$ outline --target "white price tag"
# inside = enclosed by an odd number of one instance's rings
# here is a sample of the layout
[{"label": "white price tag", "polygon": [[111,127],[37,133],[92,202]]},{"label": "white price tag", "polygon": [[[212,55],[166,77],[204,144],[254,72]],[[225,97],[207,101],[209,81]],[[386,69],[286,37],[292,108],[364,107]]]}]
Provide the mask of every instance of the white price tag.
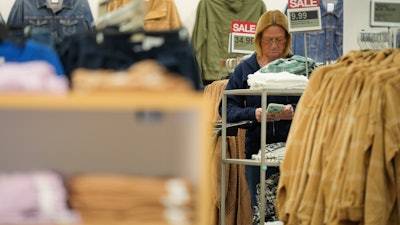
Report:
[{"label": "white price tag", "polygon": [[304,32],[317,30],[321,30],[322,28],[320,8],[320,4],[319,0],[288,0],[288,8],[287,13],[289,29],[289,32]]},{"label": "white price tag", "polygon": [[289,32],[300,32],[317,30],[321,30],[322,28],[320,9],[319,7],[316,7],[312,8],[304,8],[288,9],[287,11],[288,15]]},{"label": "white price tag", "polygon": [[228,49],[230,53],[239,53],[250,54],[255,51],[254,42],[254,37],[256,29],[256,22],[240,21],[232,21],[231,26],[231,32],[229,38],[229,49]]},{"label": "white price tag", "polygon": [[400,25],[400,4],[399,0],[371,0],[370,15],[370,22],[371,26],[388,27],[399,27]]},{"label": "white price tag", "polygon": [[335,4],[331,2],[328,2],[327,5],[327,12],[333,12],[335,7]]},{"label": "white price tag", "polygon": [[253,43],[254,41],[254,35],[250,34],[236,33],[231,33],[231,37],[230,40],[231,42],[230,49],[232,53],[237,53],[250,54],[255,51],[255,48]]}]

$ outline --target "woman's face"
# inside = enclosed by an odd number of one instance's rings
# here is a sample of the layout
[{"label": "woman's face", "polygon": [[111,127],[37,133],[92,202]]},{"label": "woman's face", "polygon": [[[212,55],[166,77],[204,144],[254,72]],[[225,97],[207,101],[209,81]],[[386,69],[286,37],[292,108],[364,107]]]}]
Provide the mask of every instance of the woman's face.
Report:
[{"label": "woman's face", "polygon": [[261,35],[261,43],[262,55],[266,57],[271,61],[275,60],[275,59],[287,57],[283,55],[283,53],[285,49],[287,39],[286,38],[286,31],[281,26],[273,25],[264,29]]}]

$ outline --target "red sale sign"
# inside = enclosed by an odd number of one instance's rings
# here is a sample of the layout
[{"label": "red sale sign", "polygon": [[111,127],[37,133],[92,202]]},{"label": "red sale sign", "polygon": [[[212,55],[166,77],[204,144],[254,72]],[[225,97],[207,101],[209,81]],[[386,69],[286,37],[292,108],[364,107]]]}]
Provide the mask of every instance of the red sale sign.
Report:
[{"label": "red sale sign", "polygon": [[319,0],[288,0],[288,9],[308,8],[315,7],[319,7],[320,5]]},{"label": "red sale sign", "polygon": [[237,21],[232,21],[231,26],[231,32],[234,33],[242,33],[251,34],[255,34],[256,30],[256,27],[257,23],[255,22]]},{"label": "red sale sign", "polygon": [[236,53],[249,54],[253,52],[254,52],[254,36],[256,32],[256,28],[257,24],[256,22],[241,21],[237,21],[235,20],[231,22],[231,31],[229,35],[229,45],[228,52],[231,53]]}]

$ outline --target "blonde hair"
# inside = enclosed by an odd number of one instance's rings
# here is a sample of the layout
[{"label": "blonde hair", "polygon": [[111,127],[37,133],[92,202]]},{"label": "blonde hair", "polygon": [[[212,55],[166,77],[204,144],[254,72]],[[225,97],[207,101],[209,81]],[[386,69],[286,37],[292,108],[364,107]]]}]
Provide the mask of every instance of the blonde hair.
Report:
[{"label": "blonde hair", "polygon": [[292,36],[288,31],[288,21],[286,15],[281,12],[282,11],[276,10],[272,10],[265,12],[259,19],[257,23],[255,36],[254,41],[255,48],[257,56],[262,56],[261,39],[262,33],[264,29],[272,25],[277,25],[282,27],[286,32],[286,43],[284,53],[283,53],[285,56],[292,53],[291,49],[292,45]]}]

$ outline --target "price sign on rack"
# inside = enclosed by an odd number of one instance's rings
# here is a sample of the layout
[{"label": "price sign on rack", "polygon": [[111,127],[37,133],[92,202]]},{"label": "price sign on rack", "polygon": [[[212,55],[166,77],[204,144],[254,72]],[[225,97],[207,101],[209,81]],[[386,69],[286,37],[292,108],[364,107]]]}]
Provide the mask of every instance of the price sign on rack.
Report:
[{"label": "price sign on rack", "polygon": [[228,52],[231,53],[238,53],[251,54],[255,50],[253,42],[254,42],[254,37],[256,29],[256,22],[234,21],[232,21],[231,26],[231,31],[229,41],[230,42]]},{"label": "price sign on rack", "polygon": [[317,30],[321,30],[322,26],[321,25],[321,19],[320,6],[319,0],[289,0],[288,3],[287,15],[288,17],[289,32],[300,32]]},{"label": "price sign on rack", "polygon": [[392,27],[400,27],[400,1],[398,0],[372,0],[370,4],[371,4],[370,19],[371,26]]}]

